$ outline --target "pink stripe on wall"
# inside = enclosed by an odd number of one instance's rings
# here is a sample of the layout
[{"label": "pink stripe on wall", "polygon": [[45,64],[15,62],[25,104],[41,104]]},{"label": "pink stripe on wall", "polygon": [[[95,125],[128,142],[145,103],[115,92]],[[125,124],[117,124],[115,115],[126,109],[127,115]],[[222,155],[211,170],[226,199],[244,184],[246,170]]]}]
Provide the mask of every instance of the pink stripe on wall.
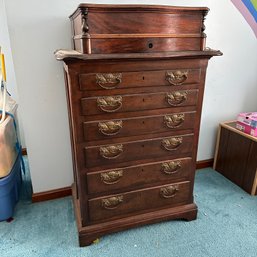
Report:
[{"label": "pink stripe on wall", "polygon": [[232,2],[241,13],[244,17],[248,23],[251,27],[253,31],[254,32],[256,37],[257,37],[257,23],[256,23],[254,18],[250,12],[241,0],[231,0]]}]

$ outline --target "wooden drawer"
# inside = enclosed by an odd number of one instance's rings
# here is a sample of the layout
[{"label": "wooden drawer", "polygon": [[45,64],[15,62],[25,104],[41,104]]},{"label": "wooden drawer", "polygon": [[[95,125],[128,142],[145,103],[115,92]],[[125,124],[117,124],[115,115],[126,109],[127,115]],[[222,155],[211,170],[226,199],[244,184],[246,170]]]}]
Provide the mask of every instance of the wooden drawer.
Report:
[{"label": "wooden drawer", "polygon": [[[201,51],[201,46],[202,38],[198,37],[179,38],[169,37],[165,38],[161,37],[147,37],[145,38],[139,37],[137,38],[111,38],[107,39],[99,38],[91,38],[91,42],[94,46],[92,50],[94,54],[109,53],[111,54],[116,53],[132,53],[130,52],[138,53],[142,52],[143,53],[151,53],[160,52],[175,51],[196,50]],[[76,48],[81,51],[80,45],[82,41],[76,40],[75,45]],[[84,42],[84,50],[86,47],[86,42]]]},{"label": "wooden drawer", "polygon": [[192,163],[192,158],[183,158],[179,159],[175,159],[166,161],[133,166],[116,169],[103,170],[98,172],[90,173],[87,174],[88,194],[103,193],[110,193],[115,190],[120,190],[125,191],[129,189],[143,187],[151,184],[162,183],[166,183],[173,182],[177,180],[183,181],[188,179],[191,171]]},{"label": "wooden drawer", "polygon": [[156,158],[160,157],[164,157],[168,158],[168,156],[172,157],[179,154],[187,154],[191,153],[193,145],[193,134],[188,134],[186,135],[181,135],[169,137],[144,140],[127,142],[122,143],[105,145],[85,147],[86,168],[90,168],[98,166],[106,165],[110,164],[114,166],[119,163],[131,161]]},{"label": "wooden drawer", "polygon": [[[89,25],[94,34],[143,34],[148,33],[169,34],[182,34],[189,33],[187,34],[199,33],[202,25],[202,12],[206,11],[207,7],[202,11],[191,10],[188,8],[184,8],[175,13],[176,7],[165,7],[166,11],[162,6],[157,12],[158,6],[143,6],[135,5],[134,10],[130,7],[122,5],[115,7],[115,5],[112,6],[112,10],[107,10],[107,8],[98,12],[94,10],[91,13],[91,8],[87,6],[89,10]],[[81,31],[81,26],[77,28]],[[109,23],[109,27],[105,25]],[[173,26],[170,24],[177,24]],[[137,11],[141,9],[141,12]]]},{"label": "wooden drawer", "polygon": [[137,135],[143,135],[150,132],[153,133],[159,133],[169,131],[173,131],[185,129],[193,129],[194,125],[195,117],[195,112],[187,112],[183,113],[174,113],[162,115],[154,116],[147,116],[132,118],[113,119],[113,120],[83,122],[84,133],[84,137],[85,141],[89,141],[102,139],[124,137],[132,136]]},{"label": "wooden drawer", "polygon": [[91,115],[107,113],[115,113],[132,112],[140,110],[152,110],[164,108],[170,108],[178,106],[195,106],[197,102],[198,98],[198,90],[197,89],[193,90],[182,91],[184,90],[157,93],[139,94],[116,95],[110,96],[105,96],[85,98],[81,98],[82,115]]},{"label": "wooden drawer", "polygon": [[99,90],[124,89],[128,88],[149,87],[163,86],[164,85],[171,86],[175,86],[184,84],[199,83],[200,77],[200,69],[181,69],[177,70],[169,70],[151,71],[129,72],[101,73],[94,73],[80,74],[79,77],[80,90]]},{"label": "wooden drawer", "polygon": [[96,198],[89,200],[89,218],[91,222],[96,221],[108,219],[114,219],[120,216],[124,216],[127,214],[133,213],[134,215],[139,212],[146,212],[150,210],[158,209],[168,207],[173,207],[184,204],[188,203],[190,199],[190,181],[182,182],[181,183],[171,184],[134,191],[116,195],[111,195],[107,197]]}]

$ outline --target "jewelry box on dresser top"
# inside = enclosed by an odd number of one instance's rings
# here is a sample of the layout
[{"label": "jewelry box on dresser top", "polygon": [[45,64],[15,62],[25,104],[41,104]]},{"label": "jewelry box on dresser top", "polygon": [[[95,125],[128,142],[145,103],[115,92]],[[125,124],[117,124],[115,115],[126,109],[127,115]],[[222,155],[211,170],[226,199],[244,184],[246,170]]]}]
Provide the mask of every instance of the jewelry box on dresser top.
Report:
[{"label": "jewelry box on dresser top", "polygon": [[142,5],[105,5],[81,4],[70,17],[72,26],[74,50],[60,50],[56,52],[57,59],[63,61],[65,75],[74,171],[73,199],[81,246],[88,245],[102,235],[141,225],[173,219],[195,220],[197,215],[197,208],[193,199],[193,191],[200,120],[207,64],[210,57],[221,55],[220,51],[205,49],[204,20],[209,8],[198,8]]}]

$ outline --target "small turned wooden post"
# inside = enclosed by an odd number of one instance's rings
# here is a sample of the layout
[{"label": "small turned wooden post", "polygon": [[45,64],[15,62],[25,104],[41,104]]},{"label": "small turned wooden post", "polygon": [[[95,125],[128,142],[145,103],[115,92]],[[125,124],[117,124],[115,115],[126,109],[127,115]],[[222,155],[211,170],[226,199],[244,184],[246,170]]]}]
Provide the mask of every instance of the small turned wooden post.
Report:
[{"label": "small turned wooden post", "polygon": [[[91,37],[89,33],[88,34],[89,29],[88,22],[87,24],[88,14],[88,10],[83,8],[81,17],[82,19],[82,26],[81,28],[82,32],[81,45],[81,49],[83,53],[91,54]],[[88,40],[83,40],[86,38]]]},{"label": "small turned wooden post", "polygon": [[202,33],[202,37],[201,48],[200,50],[204,51],[206,46],[206,37],[207,37],[205,33],[204,32],[206,28],[204,22],[206,18],[207,13],[208,15],[209,10],[207,10],[203,12],[203,18],[201,31]]}]

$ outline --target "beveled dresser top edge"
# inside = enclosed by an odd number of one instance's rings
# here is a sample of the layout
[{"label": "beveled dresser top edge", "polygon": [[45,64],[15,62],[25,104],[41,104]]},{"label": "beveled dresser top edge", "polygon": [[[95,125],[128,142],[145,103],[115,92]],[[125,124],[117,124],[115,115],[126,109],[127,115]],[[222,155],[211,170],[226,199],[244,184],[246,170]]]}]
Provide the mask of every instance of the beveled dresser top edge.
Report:
[{"label": "beveled dresser top edge", "polygon": [[208,49],[204,51],[178,51],[166,52],[144,53],[132,53],[110,54],[83,54],[74,50],[67,50],[61,49],[54,52],[56,59],[62,61],[71,59],[92,60],[102,60],[135,59],[160,59],[193,58],[197,57],[210,58],[214,56],[221,56],[222,52],[218,50]]},{"label": "beveled dresser top edge", "polygon": [[209,11],[210,9],[207,7],[197,7],[181,6],[159,5],[146,5],[148,4],[143,5],[137,4],[139,5],[131,4],[98,4],[83,3],[79,4],[75,11],[68,17],[71,18],[79,11],[83,11],[104,12],[125,12],[123,11],[130,12],[162,12],[166,13],[181,12],[203,12],[205,16]]}]

